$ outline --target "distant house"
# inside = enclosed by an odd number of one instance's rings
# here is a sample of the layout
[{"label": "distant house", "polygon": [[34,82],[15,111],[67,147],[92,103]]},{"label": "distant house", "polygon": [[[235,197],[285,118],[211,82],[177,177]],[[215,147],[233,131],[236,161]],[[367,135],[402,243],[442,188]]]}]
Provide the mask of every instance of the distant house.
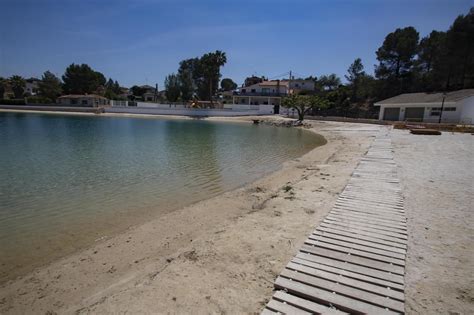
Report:
[{"label": "distant house", "polygon": [[103,96],[92,94],[87,94],[85,95],[64,95],[57,98],[57,102],[59,105],[66,106],[92,107],[97,107],[102,106],[109,105],[109,100]]},{"label": "distant house", "polygon": [[374,106],[380,106],[379,120],[398,121],[413,121],[438,123],[441,116],[441,122],[446,123],[453,123],[474,124],[474,89],[466,89],[445,93],[411,93],[403,94],[375,103]]},{"label": "distant house", "polygon": [[25,94],[33,96],[36,95],[39,89],[39,82],[41,82],[41,80],[33,78],[31,78],[25,80],[25,85],[24,90]]},{"label": "distant house", "polygon": [[233,104],[263,105],[280,105],[281,101],[281,97],[294,93],[298,93],[302,91],[314,91],[315,86],[313,80],[273,80],[269,81],[265,81],[248,86],[242,87],[238,89],[234,92],[233,99]]},{"label": "distant house", "polygon": [[142,97],[144,102],[157,102],[159,97],[158,89],[157,85],[156,87],[153,87],[149,85],[144,85],[140,87],[145,90],[145,92]]}]

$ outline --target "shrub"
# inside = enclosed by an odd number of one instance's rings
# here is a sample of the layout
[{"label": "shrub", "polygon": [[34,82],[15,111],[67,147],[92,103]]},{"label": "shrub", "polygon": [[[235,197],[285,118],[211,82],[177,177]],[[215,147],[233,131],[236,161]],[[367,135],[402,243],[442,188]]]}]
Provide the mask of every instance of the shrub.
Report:
[{"label": "shrub", "polygon": [[23,99],[0,99],[0,105],[26,105],[25,100]]},{"label": "shrub", "polygon": [[53,102],[50,98],[42,96],[32,96],[27,98],[27,103],[30,104],[52,104]]}]

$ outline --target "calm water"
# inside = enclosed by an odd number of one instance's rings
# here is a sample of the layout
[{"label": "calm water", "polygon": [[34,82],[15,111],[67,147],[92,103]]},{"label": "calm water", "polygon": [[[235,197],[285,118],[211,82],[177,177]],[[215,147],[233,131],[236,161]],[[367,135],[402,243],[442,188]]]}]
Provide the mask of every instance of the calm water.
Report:
[{"label": "calm water", "polygon": [[14,276],[91,244],[100,237],[121,231],[130,226],[172,210],[240,186],[278,168],[284,161],[301,155],[324,142],[322,138],[302,130],[236,123],[225,123],[202,121],[78,116],[64,115],[0,113],[0,281]]}]

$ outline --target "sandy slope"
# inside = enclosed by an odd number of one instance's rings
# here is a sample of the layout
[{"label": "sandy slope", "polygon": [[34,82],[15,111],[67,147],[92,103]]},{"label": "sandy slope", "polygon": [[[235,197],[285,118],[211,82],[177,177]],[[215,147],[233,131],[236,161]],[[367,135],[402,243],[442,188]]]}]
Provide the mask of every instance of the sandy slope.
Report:
[{"label": "sandy slope", "polygon": [[411,314],[474,314],[474,136],[467,134],[459,134],[444,133],[440,136],[409,135],[408,131],[392,130],[395,153],[395,161],[398,163],[408,222],[409,245],[407,255],[405,283],[406,287],[406,313]]},{"label": "sandy slope", "polygon": [[60,260],[0,287],[0,313],[28,313],[43,314],[47,312],[68,313],[203,313],[254,313],[259,311],[271,295],[273,280],[304,240],[306,236],[330,209],[337,195],[344,187],[353,169],[381,126],[319,122],[312,128],[326,137],[329,143],[312,151],[303,157],[285,164],[281,170],[253,184],[168,214],[110,239],[105,240],[88,249]]}]

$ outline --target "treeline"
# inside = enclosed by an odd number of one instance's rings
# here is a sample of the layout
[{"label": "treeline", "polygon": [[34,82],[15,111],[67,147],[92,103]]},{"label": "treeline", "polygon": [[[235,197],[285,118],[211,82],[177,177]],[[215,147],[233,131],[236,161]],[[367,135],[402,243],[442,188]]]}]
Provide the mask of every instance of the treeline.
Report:
[{"label": "treeline", "polygon": [[[107,80],[105,76],[101,73],[92,69],[88,64],[72,64],[67,67],[61,81],[56,75],[49,71],[45,71],[41,79],[25,79],[18,75],[14,75],[9,78],[0,78],[0,99],[4,97],[5,93],[10,91],[14,94],[9,96],[18,99],[27,97],[29,102],[47,103],[51,103],[55,101],[57,97],[63,94],[96,94],[104,96],[110,99],[120,99],[121,89],[119,83],[111,78]],[[34,97],[25,91],[27,81],[31,82],[36,81],[38,84],[38,89]]]},{"label": "treeline", "polygon": [[417,30],[413,27],[398,28],[386,36],[382,45],[376,52],[378,63],[375,67],[375,76],[367,74],[360,58],[355,59],[348,69],[346,77],[348,84],[342,85],[340,79],[335,74],[306,78],[315,80],[317,92],[328,99],[331,105],[319,113],[330,115],[359,116],[367,117],[373,116],[376,110],[371,106],[374,102],[404,93],[419,92],[448,91],[470,88],[474,88],[474,8],[471,8],[468,14],[458,16],[447,31],[438,31],[434,30],[427,36],[421,39]]},{"label": "treeline", "polygon": [[177,73],[172,73],[165,78],[166,97],[168,101],[174,102],[178,100],[187,101],[196,98],[203,100],[210,101],[216,93],[221,75],[220,72],[220,67],[224,65],[227,61],[226,54],[221,51],[217,50],[214,52],[207,53],[200,57],[192,58],[181,61],[178,68]]}]

